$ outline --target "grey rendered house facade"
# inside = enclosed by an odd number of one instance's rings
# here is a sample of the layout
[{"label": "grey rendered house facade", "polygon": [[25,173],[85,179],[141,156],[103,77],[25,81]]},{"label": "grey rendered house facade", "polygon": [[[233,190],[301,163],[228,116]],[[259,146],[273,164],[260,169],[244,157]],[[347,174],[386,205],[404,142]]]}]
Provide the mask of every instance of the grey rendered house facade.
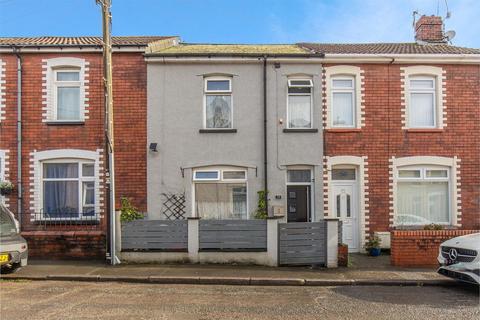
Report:
[{"label": "grey rendered house facade", "polygon": [[[243,46],[217,45],[180,45],[146,53],[148,81],[147,140],[151,147],[147,159],[147,183],[148,219],[169,219],[171,214],[169,198],[184,199],[182,218],[196,217],[203,219],[253,219],[258,206],[259,192],[268,189],[269,215],[283,216],[285,222],[308,222],[323,220],[322,158],[321,82],[322,68],[315,55],[294,45]],[[268,181],[265,185],[265,167]]]}]

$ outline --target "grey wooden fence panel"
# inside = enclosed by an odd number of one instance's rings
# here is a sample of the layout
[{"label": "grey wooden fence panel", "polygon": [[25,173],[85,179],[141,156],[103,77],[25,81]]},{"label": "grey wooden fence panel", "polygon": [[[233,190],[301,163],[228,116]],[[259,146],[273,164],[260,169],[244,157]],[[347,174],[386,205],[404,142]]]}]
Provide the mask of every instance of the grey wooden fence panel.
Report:
[{"label": "grey wooden fence panel", "polygon": [[300,223],[293,222],[289,223],[279,223],[279,263],[282,265],[297,265],[320,264],[326,264],[326,224],[325,220],[320,222]]},{"label": "grey wooden fence panel", "polygon": [[199,246],[200,250],[217,251],[266,251],[267,247],[267,224],[266,220],[199,220]]},{"label": "grey wooden fence panel", "polygon": [[133,250],[186,251],[188,248],[188,226],[186,220],[176,220],[172,221],[164,220],[136,220],[131,222],[123,223],[121,235],[122,239],[122,250],[128,251]]}]

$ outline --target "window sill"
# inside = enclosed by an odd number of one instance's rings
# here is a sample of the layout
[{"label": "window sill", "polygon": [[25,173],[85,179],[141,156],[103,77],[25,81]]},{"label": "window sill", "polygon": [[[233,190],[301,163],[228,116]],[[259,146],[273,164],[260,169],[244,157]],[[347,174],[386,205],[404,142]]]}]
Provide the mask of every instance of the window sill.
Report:
[{"label": "window sill", "polygon": [[201,129],[200,128],[199,133],[236,133],[237,131],[237,129]]},{"label": "window sill", "polygon": [[358,128],[329,128],[324,130],[328,132],[339,133],[358,132],[361,132],[362,129]]},{"label": "window sill", "polygon": [[85,123],[85,121],[80,120],[78,121],[49,121],[45,123],[50,126],[51,124],[52,126],[59,125],[84,125]]},{"label": "window sill", "polygon": [[439,133],[444,131],[443,129],[439,128],[414,128],[408,129],[409,128],[405,129],[407,132],[418,133]]},{"label": "window sill", "polygon": [[282,132],[287,133],[317,133],[318,131],[319,130],[315,128],[307,129],[290,129],[286,128],[282,130],[284,131]]}]

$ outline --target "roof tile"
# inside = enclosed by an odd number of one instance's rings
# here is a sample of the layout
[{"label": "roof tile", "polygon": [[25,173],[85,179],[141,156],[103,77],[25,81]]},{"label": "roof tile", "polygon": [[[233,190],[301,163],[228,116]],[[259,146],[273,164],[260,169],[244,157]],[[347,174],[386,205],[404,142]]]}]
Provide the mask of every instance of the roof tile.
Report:
[{"label": "roof tile", "polygon": [[446,44],[429,44],[407,43],[372,43],[350,44],[310,43],[298,43],[298,45],[302,47],[317,53],[332,54],[480,54],[480,49],[466,48],[453,46]]},{"label": "roof tile", "polygon": [[[43,37],[20,37],[0,38],[0,46],[24,46],[28,47],[31,46],[35,47],[48,46],[102,46],[102,37],[67,37],[45,36]],[[112,44],[115,46],[145,46],[151,42],[171,38],[170,36],[112,36]]]}]

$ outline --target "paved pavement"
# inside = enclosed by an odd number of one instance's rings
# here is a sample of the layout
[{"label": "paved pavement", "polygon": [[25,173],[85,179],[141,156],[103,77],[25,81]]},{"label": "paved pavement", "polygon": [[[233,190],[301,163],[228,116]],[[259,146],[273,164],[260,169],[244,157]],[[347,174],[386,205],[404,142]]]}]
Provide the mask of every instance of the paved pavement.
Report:
[{"label": "paved pavement", "polygon": [[396,287],[374,286],[312,287],[287,286],[283,287],[259,286],[220,286],[139,284],[111,282],[99,283],[47,281],[4,280],[0,282],[0,319],[116,319],[246,319],[250,320],[263,319],[353,319],[357,320],[370,319],[386,319],[390,320],[403,319],[479,319],[480,315],[478,288],[466,287]]},{"label": "paved pavement", "polygon": [[265,284],[278,285],[284,284],[299,285],[327,285],[372,284],[372,282],[388,284],[401,284],[420,285],[444,283],[448,284],[453,281],[437,274],[435,268],[427,269],[394,268],[389,265],[389,256],[371,257],[364,255],[352,255],[350,267],[333,269],[298,267],[284,267],[278,268],[255,266],[223,265],[191,265],[187,264],[177,265],[126,265],[122,264],[114,267],[99,262],[49,261],[31,261],[30,265],[13,274],[2,275],[2,278],[52,280],[114,281],[170,283],[181,283],[196,284],[200,283],[229,284]]}]

